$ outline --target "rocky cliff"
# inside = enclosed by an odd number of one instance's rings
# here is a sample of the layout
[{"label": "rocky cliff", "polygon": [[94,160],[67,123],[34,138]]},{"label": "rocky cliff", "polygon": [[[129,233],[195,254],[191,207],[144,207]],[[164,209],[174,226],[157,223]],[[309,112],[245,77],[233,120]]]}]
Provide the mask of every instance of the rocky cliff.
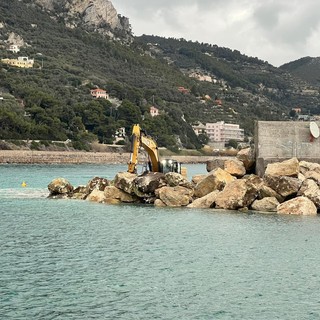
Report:
[{"label": "rocky cliff", "polygon": [[49,11],[50,13],[64,18],[65,22],[68,27],[74,28],[80,25],[82,25],[90,29],[109,36],[112,38],[119,37],[127,39],[125,40],[130,40],[132,36],[131,32],[131,28],[129,23],[129,19],[118,14],[111,1],[105,0],[36,0],[35,2],[44,9]]}]

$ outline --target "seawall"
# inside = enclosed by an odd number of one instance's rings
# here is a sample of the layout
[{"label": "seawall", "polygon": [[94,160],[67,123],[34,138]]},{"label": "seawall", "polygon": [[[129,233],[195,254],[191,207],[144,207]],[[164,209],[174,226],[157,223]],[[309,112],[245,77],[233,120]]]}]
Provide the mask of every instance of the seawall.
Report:
[{"label": "seawall", "polygon": [[[0,150],[0,164],[82,164],[86,163],[103,164],[127,164],[130,158],[130,153],[85,152],[53,151],[43,151],[21,150]],[[171,158],[183,163],[207,163],[205,162],[214,158],[211,156],[171,156],[162,158]]]}]

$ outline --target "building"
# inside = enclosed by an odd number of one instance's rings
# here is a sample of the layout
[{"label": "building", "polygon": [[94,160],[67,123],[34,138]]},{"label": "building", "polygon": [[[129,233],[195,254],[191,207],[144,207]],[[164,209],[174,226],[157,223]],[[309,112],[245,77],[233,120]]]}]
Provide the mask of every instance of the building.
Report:
[{"label": "building", "polygon": [[19,46],[17,45],[11,44],[8,49],[8,51],[10,51],[14,53],[18,53],[20,50]]},{"label": "building", "polygon": [[223,122],[225,121],[219,121],[221,122],[213,123],[206,123],[206,132],[208,136],[211,141],[220,142],[229,142],[230,140],[243,141],[244,139],[244,130],[240,129],[239,125],[235,124],[230,124]]},{"label": "building", "polygon": [[109,95],[107,94],[106,90],[100,89],[101,88],[97,88],[95,89],[91,89],[90,92],[92,96],[92,97],[97,98],[109,99]]},{"label": "building", "polygon": [[159,109],[153,106],[151,106],[150,109],[150,114],[152,117],[160,115],[159,114]]},{"label": "building", "polygon": [[194,131],[197,136],[201,134],[206,134],[206,125],[205,125],[200,122],[197,123],[199,124],[192,126],[192,127]]},{"label": "building", "polygon": [[18,59],[11,59],[5,58],[7,59],[1,59],[2,62],[9,65],[21,68],[32,68],[34,64],[34,59],[30,59],[27,57],[18,57]]},{"label": "building", "polygon": [[190,91],[190,90],[181,86],[182,87],[178,87],[178,91],[184,94],[188,94]]},{"label": "building", "polygon": [[209,137],[209,141],[212,142],[221,142],[226,143],[230,141],[230,140],[243,141],[244,139],[244,130],[240,129],[239,125],[235,124],[230,124],[223,122],[225,121],[219,121],[221,122],[213,123],[206,123],[205,125],[201,124],[201,123],[197,125],[192,127],[196,134],[198,135],[201,133],[205,133]]}]

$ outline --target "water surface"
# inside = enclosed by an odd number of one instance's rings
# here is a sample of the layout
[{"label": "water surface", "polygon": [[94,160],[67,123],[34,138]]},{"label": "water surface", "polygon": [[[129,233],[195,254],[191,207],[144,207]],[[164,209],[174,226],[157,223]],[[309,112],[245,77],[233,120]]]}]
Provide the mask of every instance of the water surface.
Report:
[{"label": "water surface", "polygon": [[[112,180],[116,171],[125,171],[125,167],[117,165],[103,166],[80,165],[58,166],[20,166],[2,165],[0,172],[0,319],[320,319],[320,274],[318,265],[320,260],[320,221],[318,217],[302,217],[239,213],[213,210],[158,208],[141,205],[125,205],[113,206],[77,200],[47,200],[47,184],[54,178],[61,176],[67,178],[75,185],[84,184],[94,176],[104,176]],[[206,172],[202,164],[187,167],[192,174]],[[20,187],[22,180],[29,185],[25,188]]]}]

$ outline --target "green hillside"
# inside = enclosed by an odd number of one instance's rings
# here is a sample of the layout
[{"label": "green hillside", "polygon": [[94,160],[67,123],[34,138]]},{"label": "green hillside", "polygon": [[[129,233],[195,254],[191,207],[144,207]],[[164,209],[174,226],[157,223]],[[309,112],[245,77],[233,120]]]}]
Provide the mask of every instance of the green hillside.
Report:
[{"label": "green hillside", "polygon": [[[254,119],[273,120],[286,119],[292,107],[302,105],[313,113],[320,113],[318,97],[300,95],[299,89],[306,84],[296,80],[287,73],[258,59],[245,56],[236,51],[207,44],[194,43],[183,39],[170,39],[148,36],[137,38],[131,43],[112,40],[84,27],[67,28],[57,12],[50,14],[28,0],[13,0],[9,3],[0,2],[0,58],[15,58],[25,56],[35,60],[34,68],[26,69],[0,64],[0,114],[0,139],[72,140],[75,148],[86,148],[86,143],[97,139],[104,143],[112,143],[115,131],[120,127],[125,127],[128,135],[133,123],[140,123],[147,132],[156,138],[159,145],[171,148],[201,148],[201,143],[190,125],[198,121],[205,122],[225,121],[239,124],[251,136]],[[22,37],[25,43],[18,54],[9,52],[7,40],[11,32]],[[92,99],[90,89],[97,87],[105,89],[110,94],[111,100]],[[211,76],[214,82],[200,81],[188,75],[195,70]],[[160,116],[152,118],[148,112],[152,104],[162,112]],[[187,93],[179,92],[178,87],[187,88]]]}]

